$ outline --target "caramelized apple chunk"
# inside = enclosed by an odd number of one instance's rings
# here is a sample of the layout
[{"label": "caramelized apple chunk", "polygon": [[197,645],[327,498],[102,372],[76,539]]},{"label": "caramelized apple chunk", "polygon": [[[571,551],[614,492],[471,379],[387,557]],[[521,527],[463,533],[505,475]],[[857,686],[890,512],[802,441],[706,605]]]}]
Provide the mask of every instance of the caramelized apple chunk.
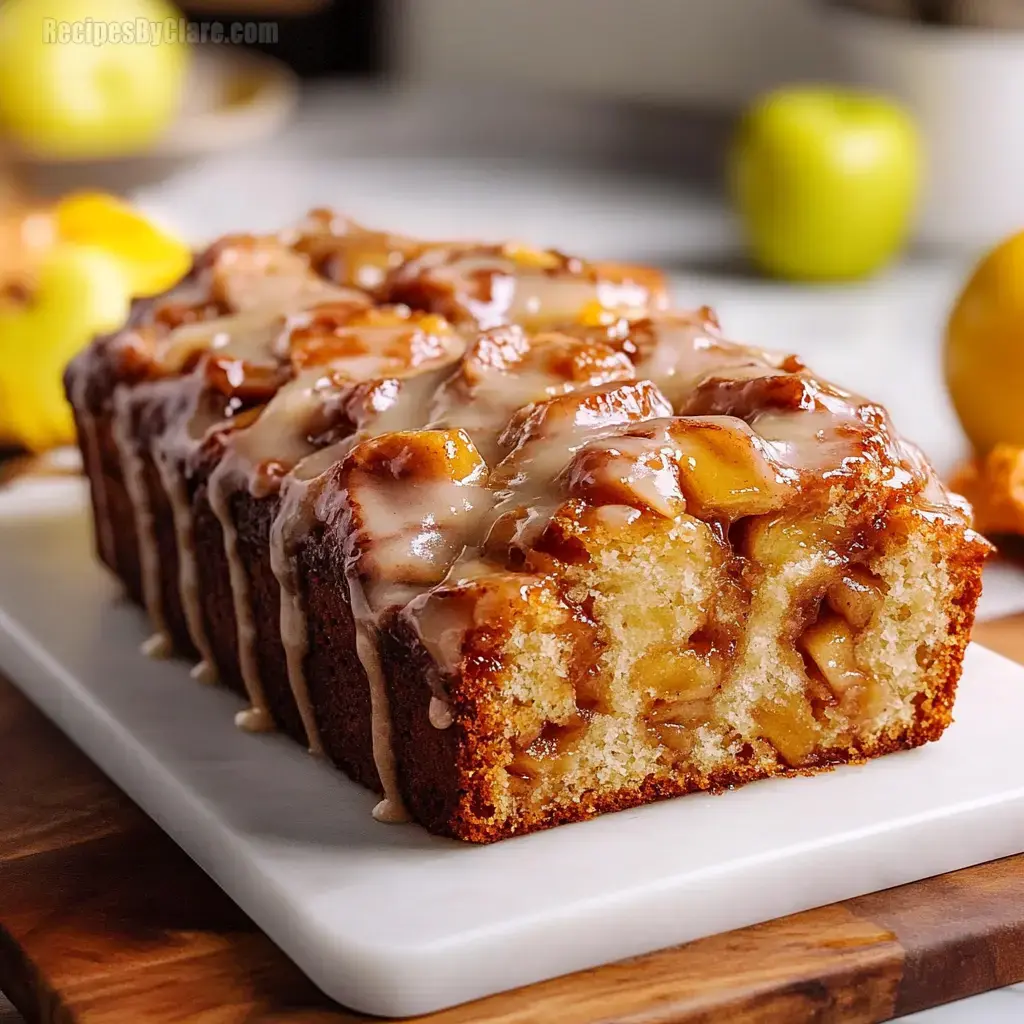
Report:
[{"label": "caramelized apple chunk", "polygon": [[598,505],[623,505],[649,509],[671,519],[686,511],[686,499],[682,490],[678,463],[669,444],[652,443],[650,439],[624,435],[589,443],[575,455],[564,473],[565,489],[571,495],[580,497]]},{"label": "caramelized apple chunk", "polygon": [[658,388],[646,380],[585,389],[531,404],[519,410],[512,418],[499,439],[499,444],[510,453],[507,459],[514,460],[529,448],[544,446],[549,452],[557,448],[559,457],[589,437],[625,425],[663,417],[671,413],[671,407]]},{"label": "caramelized apple chunk", "polygon": [[208,384],[215,390],[229,397],[236,397],[244,403],[269,401],[288,377],[288,369],[271,363],[254,363],[224,355],[214,355],[204,361],[204,373]]},{"label": "caramelized apple chunk", "polygon": [[758,435],[733,418],[680,418],[672,421],[669,432],[677,446],[681,482],[691,513],[703,518],[719,518],[730,522],[743,517],[767,514],[784,506],[797,493],[795,474],[775,460],[773,454]]},{"label": "caramelized apple chunk", "polygon": [[512,409],[585,386],[595,386],[615,381],[632,379],[637,375],[628,357],[607,344],[575,338],[555,332],[529,335],[518,327],[510,326],[483,332],[469,347],[457,371],[448,383],[438,403],[439,409],[455,411],[476,399],[499,401],[499,409]]},{"label": "caramelized apple chunk", "polygon": [[441,360],[457,358],[465,345],[448,322],[438,315],[411,311],[403,306],[369,308],[367,304],[345,300],[320,305],[291,316],[283,344],[296,371],[312,366],[328,366],[335,375],[346,375],[356,379],[419,368]]},{"label": "caramelized apple chunk", "polygon": [[819,515],[804,513],[800,509],[784,510],[780,514],[751,520],[741,537],[737,538],[740,552],[763,567],[779,570],[789,565],[803,562],[811,556],[816,556],[829,565],[841,562],[845,555],[842,548],[854,540],[841,524],[828,521]]},{"label": "caramelized apple chunk", "polygon": [[726,341],[721,336],[717,322],[710,310],[703,308],[694,311],[674,312],[655,312],[630,322],[619,343],[637,366],[638,375],[652,379],[670,399],[678,412],[688,414],[699,410],[690,409],[687,404],[694,389],[708,372],[723,368],[772,370],[790,357]]},{"label": "caramelized apple chunk", "polygon": [[395,587],[403,584],[421,587],[439,582],[463,548],[478,518],[490,507],[492,493],[483,486],[488,468],[467,435],[461,430],[425,430],[382,434],[355,446],[337,471],[337,486],[323,489],[317,508],[318,519],[329,524],[343,518],[345,534],[372,607],[389,602]]},{"label": "caramelized apple chunk", "polygon": [[739,419],[710,418],[679,418],[653,422],[612,437],[591,442],[578,452],[564,475],[568,492],[598,503],[623,504],[649,509],[671,518],[686,510],[700,518],[733,521],[744,516],[761,515],[780,509],[796,492],[794,474],[776,461],[759,437]]},{"label": "caramelized apple chunk", "polygon": [[329,377],[324,380],[326,386],[314,414],[301,426],[310,444],[316,448],[324,448],[346,438],[394,410],[401,396],[404,381],[392,377],[354,383]]},{"label": "caramelized apple chunk", "polygon": [[468,347],[455,378],[466,390],[471,390],[493,378],[502,377],[523,361],[532,346],[532,338],[519,325],[506,325],[480,333]]},{"label": "caramelized apple chunk", "polygon": [[638,690],[651,694],[651,704],[648,713],[649,720],[657,722],[680,721],[685,722],[692,719],[694,712],[706,711],[706,703],[714,694],[720,681],[721,667],[710,653],[702,654],[690,647],[671,645],[650,650],[638,660],[633,669],[633,676]]},{"label": "caramelized apple chunk", "polygon": [[[735,416],[750,422],[760,413],[770,410],[806,411],[823,407],[822,403],[826,393],[824,386],[804,373],[792,373],[763,364],[716,369],[702,378],[679,411],[688,415]],[[829,390],[829,396],[846,398],[850,396]]]},{"label": "caramelized apple chunk", "polygon": [[606,383],[629,380],[637,376],[635,368],[627,356],[608,345],[597,341],[585,341],[557,333],[549,333],[536,336],[531,352],[531,367],[551,382],[546,386],[550,395],[562,390],[568,391],[580,386],[598,386]]},{"label": "caramelized apple chunk", "polygon": [[801,691],[787,691],[761,703],[754,712],[754,717],[762,736],[775,747],[782,759],[791,767],[799,767],[806,761],[817,745],[820,729],[807,696]]},{"label": "caramelized apple chunk", "polygon": [[423,242],[401,235],[368,229],[353,220],[326,209],[315,209],[285,238],[296,252],[305,255],[318,273],[337,284],[372,292],[379,288],[390,273],[423,249]]},{"label": "caramelized apple chunk", "polygon": [[553,333],[528,335],[518,327],[502,327],[481,334],[468,350],[457,370],[438,390],[431,407],[431,424],[437,426],[458,424],[467,430],[489,460],[496,461],[501,455],[498,439],[513,413],[523,407],[561,394],[618,381],[632,380],[635,374],[629,359],[608,345]]},{"label": "caramelized apple chunk", "polygon": [[543,776],[558,776],[568,770],[574,758],[574,751],[587,727],[586,720],[578,716],[566,724],[547,723],[534,735],[530,733],[519,739],[516,752],[505,770],[513,777],[528,782],[532,782]]},{"label": "caramelized apple chunk", "polygon": [[385,299],[441,313],[457,324],[471,323],[485,329],[514,321],[532,329],[541,329],[572,321],[588,303],[596,302],[605,308],[636,309],[665,301],[662,275],[650,269],[610,265],[603,269],[555,251],[530,249],[522,246],[478,245],[432,245],[397,270],[383,287]]},{"label": "caramelized apple chunk", "polygon": [[799,641],[801,648],[808,653],[818,669],[837,695],[841,696],[849,687],[862,684],[864,673],[857,667],[853,652],[855,637],[853,630],[846,620],[834,614],[825,614],[805,630]]},{"label": "caramelized apple chunk", "polygon": [[261,307],[282,306],[288,303],[336,293],[338,289],[315,272],[306,256],[296,252],[276,237],[243,236],[222,241],[208,253],[204,261],[206,273],[210,276],[210,297],[230,311],[243,312]]}]

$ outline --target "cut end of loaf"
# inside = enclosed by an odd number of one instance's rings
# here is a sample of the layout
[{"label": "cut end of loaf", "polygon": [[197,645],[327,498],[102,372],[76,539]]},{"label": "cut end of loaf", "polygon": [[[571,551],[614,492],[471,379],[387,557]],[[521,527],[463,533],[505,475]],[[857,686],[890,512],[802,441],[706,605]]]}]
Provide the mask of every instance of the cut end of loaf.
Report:
[{"label": "cut end of loaf", "polygon": [[[557,578],[512,573],[504,581],[466,581],[434,599],[463,604],[467,633],[458,672],[443,681],[453,728],[473,731],[460,763],[459,800],[434,811],[448,815],[439,830],[484,842],[695,790],[718,790],[770,776],[820,770],[938,739],[950,721],[955,689],[977,593],[984,546],[964,550],[961,533],[909,507],[894,510],[876,544],[847,563],[833,564],[815,552],[772,568],[749,560],[743,537],[723,538],[705,522],[684,516],[670,523],[623,508],[589,521],[574,560]],[[436,663],[407,622],[399,626],[402,667]],[[431,614],[430,602],[422,602],[407,618]],[[509,612],[498,621],[492,612],[504,604]]]}]

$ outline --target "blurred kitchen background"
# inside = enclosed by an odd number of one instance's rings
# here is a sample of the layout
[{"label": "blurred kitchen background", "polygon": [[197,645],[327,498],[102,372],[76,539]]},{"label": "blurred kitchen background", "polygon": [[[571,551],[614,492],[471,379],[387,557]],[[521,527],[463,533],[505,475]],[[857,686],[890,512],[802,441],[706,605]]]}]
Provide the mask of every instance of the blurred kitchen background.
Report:
[{"label": "blurred kitchen background", "polygon": [[[18,167],[23,182],[47,193],[90,184],[130,191],[162,178],[165,195],[190,236],[208,235],[230,227],[271,225],[296,206],[317,199],[359,206],[363,196],[318,177],[333,161],[388,161],[389,172],[378,188],[393,191],[395,173],[418,196],[416,177],[432,168],[399,166],[402,159],[455,160],[579,164],[591,173],[629,170],[671,190],[687,186],[720,190],[723,149],[737,115],[754,97],[775,86],[796,82],[857,82],[891,94],[909,105],[926,136],[931,158],[917,237],[944,248],[979,247],[1001,236],[1012,221],[1024,222],[1024,145],[1018,123],[1024,98],[1024,4],[1008,0],[182,0],[182,10],[197,23],[269,22],[277,40],[259,46],[203,46],[192,64],[185,114],[153,155],[99,166],[46,166],[45,161]],[[674,233],[671,221],[618,243],[663,259],[690,258],[687,234],[708,259],[725,240],[699,232]],[[415,210],[424,230],[489,231],[491,226],[439,208],[440,196]],[[520,231],[551,234],[549,211],[514,202]],[[140,0],[93,0],[91,11],[146,9]],[[469,198],[460,179],[469,169],[455,172],[450,193]],[[69,0],[27,0],[49,11]],[[254,174],[226,185],[243,167]],[[257,50],[274,62],[254,62]],[[573,242],[557,229],[561,245]],[[365,212],[377,213],[375,196]]]},{"label": "blurred kitchen background", "polygon": [[[0,111],[11,129],[0,150],[7,221],[17,228],[19,212],[85,188],[118,195],[191,246],[229,230],[274,230],[315,205],[331,205],[368,223],[430,237],[519,237],[588,255],[653,262],[675,272],[679,301],[714,304],[732,336],[807,353],[824,371],[893,405],[899,423],[946,467],[955,463],[964,445],[941,380],[939,352],[945,316],[971,262],[985,248],[1024,224],[1024,5],[1015,0],[180,0],[195,26],[272,26],[262,45],[192,45],[177,116],[139,145],[146,97],[174,92],[153,68],[165,55],[143,45],[147,84],[133,87],[130,68],[102,72],[120,85],[101,100],[114,106],[136,102],[132,132],[107,131],[99,158],[88,149],[90,126],[80,151],[54,153],[69,137],[56,110],[55,131],[42,141],[38,91],[26,100],[21,64],[38,51],[43,70],[74,91],[73,63],[48,71],[53,45],[38,49],[38,17],[120,19],[171,15],[163,0],[9,0],[0,10]],[[865,282],[803,285],[756,272],[742,224],[726,189],[725,157],[742,111],[769,89],[795,83],[856,83],[893,100],[911,115],[925,147],[924,179],[909,237]],[[85,61],[131,48],[79,47]],[[28,29],[11,14],[26,10],[37,19]],[[2,263],[17,264],[20,248],[8,245]],[[907,378],[919,381],[912,402],[904,392]]]},{"label": "blurred kitchen background", "polygon": [[[732,337],[803,353],[824,372],[891,405],[897,420],[947,470],[966,448],[943,383],[940,354],[947,313],[977,255],[1024,224],[1024,5],[1016,0],[180,0],[193,26],[252,28],[254,45],[195,45],[183,63],[159,47],[141,46],[141,64],[93,69],[89,61],[122,61],[131,46],[77,47],[78,73],[113,83],[93,105],[111,107],[111,121],[64,131],[64,119],[99,117],[77,93],[75,61],[57,66],[51,54],[68,47],[38,44],[38,20],[159,18],[176,14],[165,0],[8,0],[0,9],[0,186],[6,229],[0,272],[16,278],[23,250],[30,265],[39,248],[28,236],[53,239],[23,214],[85,189],[122,197],[145,219],[192,247],[225,231],[277,229],[313,206],[331,205],[367,223],[427,237],[517,238],[597,257],[652,262],[673,272],[679,302],[713,304]],[[923,178],[890,249],[850,280],[803,283],[772,259],[751,260],[752,220],[727,189],[726,159],[742,113],[770,89],[802,83],[863,86],[915,126],[923,148]],[[38,75],[53,77],[68,95],[39,98]],[[119,136],[118,107],[132,106],[130,125]],[[4,381],[0,375],[0,439],[4,432]],[[6,345],[0,304],[0,351]]]}]

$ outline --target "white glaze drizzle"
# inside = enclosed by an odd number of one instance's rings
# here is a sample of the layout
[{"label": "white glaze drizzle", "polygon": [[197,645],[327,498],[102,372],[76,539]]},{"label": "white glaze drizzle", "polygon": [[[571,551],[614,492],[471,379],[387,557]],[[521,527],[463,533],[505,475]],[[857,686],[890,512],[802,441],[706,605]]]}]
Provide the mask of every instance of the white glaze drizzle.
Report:
[{"label": "white glaze drizzle", "polygon": [[[405,821],[405,812],[399,789],[392,734],[393,727],[386,685],[380,661],[378,633],[382,614],[407,603],[413,595],[441,580],[459,548],[461,535],[469,532],[491,504],[491,493],[480,484],[486,468],[463,432],[451,442],[463,446],[471,470],[460,480],[422,481],[409,489],[402,480],[392,479],[392,487],[407,492],[403,501],[388,500],[388,488],[380,488],[381,478],[360,468],[357,460],[346,464],[344,496],[347,546],[346,576],[357,641],[357,651],[370,688],[373,755],[385,798],[373,811],[377,821]],[[333,497],[325,503],[322,495],[316,514],[326,521],[331,519],[338,500]],[[406,457],[402,451],[396,452],[391,471],[400,473]]]},{"label": "white glaze drizzle", "polygon": [[217,680],[215,664],[203,617],[200,600],[193,517],[185,480],[178,466],[162,451],[154,451],[154,460],[160,475],[162,485],[172,510],[177,546],[180,598],[189,635],[201,658],[191,671],[192,678],[205,684],[214,684]]},{"label": "white glaze drizzle", "polygon": [[362,436],[358,433],[318,451],[307,435],[308,425],[327,401],[355,387],[345,379],[355,380],[391,369],[409,371],[403,364],[409,353],[402,340],[411,343],[413,360],[422,358],[427,368],[413,374],[411,392],[400,379],[364,407],[350,410],[358,425],[365,420],[396,427],[406,417],[422,415],[422,380],[433,390],[448,367],[462,351],[462,341],[455,334],[431,343],[428,336],[411,336],[409,322],[400,316],[396,323],[354,327],[353,350],[323,366],[310,368],[279,390],[254,424],[229,436],[230,456],[245,472],[250,492],[259,495],[267,486],[256,471],[269,460],[292,469],[281,485],[281,504],[270,531],[270,563],[280,588],[280,635],[286,658],[289,686],[305,730],[310,753],[322,754],[323,746],[303,667],[308,650],[308,625],[295,564],[295,548],[312,523],[306,496],[314,477],[337,462]]},{"label": "white glaze drizzle", "polygon": [[82,441],[87,460],[94,468],[89,477],[95,508],[95,519],[97,547],[110,566],[116,566],[116,548],[106,486],[106,475],[103,469],[96,415],[90,410],[87,400],[88,376],[81,367],[75,367],[71,398],[82,433]]},{"label": "white glaze drizzle", "polygon": [[280,622],[281,640],[285,652],[289,684],[305,730],[309,752],[316,756],[323,755],[323,745],[305,673],[305,661],[308,651],[308,626],[304,599],[300,591],[293,547],[294,539],[306,535],[311,525],[311,511],[307,499],[310,482],[290,477],[283,481],[280,508],[271,526],[270,539],[270,564],[280,587]]},{"label": "white glaze drizzle", "polygon": [[248,574],[239,551],[238,532],[230,506],[230,499],[241,483],[236,466],[230,457],[225,457],[218,465],[208,481],[207,492],[210,505],[222,529],[231,585],[233,607],[237,628],[239,664],[250,707],[236,716],[236,724],[245,731],[256,732],[271,731],[274,726],[267,704],[255,652],[256,632],[251,600]]},{"label": "white glaze drizzle", "polygon": [[408,820],[409,816],[400,792],[392,733],[392,721],[386,685],[381,665],[376,623],[363,595],[360,583],[350,574],[348,579],[349,597],[355,626],[357,654],[368,681],[371,706],[371,732],[373,756],[383,792],[383,799],[374,806],[372,813],[375,820],[385,823],[400,823]]},{"label": "white glaze drizzle", "polygon": [[113,411],[112,428],[113,438],[119,453],[122,472],[133,510],[137,536],[144,605],[155,634],[142,644],[142,653],[155,658],[165,658],[171,653],[172,645],[164,613],[160,581],[160,568],[153,513],[143,477],[144,464],[132,436],[131,425],[131,389],[121,384],[115,390],[112,400]]},{"label": "white glaze drizzle", "polygon": [[444,730],[450,727],[453,723],[453,718],[450,705],[447,701],[432,695],[428,707],[428,720],[433,727],[439,730]]},{"label": "white glaze drizzle", "polygon": [[[232,294],[233,305],[243,311],[226,317],[178,327],[158,344],[158,359],[165,372],[177,372],[200,352],[211,358],[223,357],[241,364],[273,365],[277,345],[290,315],[310,305],[344,301],[355,308],[367,304],[363,294],[337,287],[314,275],[302,261],[289,265],[289,273],[274,277],[274,288],[269,293],[249,288]],[[207,489],[210,506],[222,529],[236,623],[239,666],[251,707],[236,716],[236,724],[248,731],[262,732],[273,728],[255,650],[256,635],[248,576],[239,554],[237,528],[230,510],[230,495],[246,478],[247,463],[231,447],[232,441],[245,431],[229,433],[228,450],[211,475]],[[164,432],[156,459],[168,499],[174,509],[179,560],[179,588],[190,635],[202,658],[193,670],[193,677],[202,682],[214,682],[217,675],[199,604],[191,517],[184,482],[172,465],[185,452],[193,451],[204,433],[193,408],[176,416],[174,427]],[[190,386],[179,379],[171,378],[172,394]],[[201,381],[202,367],[185,380],[194,386]],[[189,522],[178,527],[179,514]],[[255,439],[264,438],[261,430]]]}]

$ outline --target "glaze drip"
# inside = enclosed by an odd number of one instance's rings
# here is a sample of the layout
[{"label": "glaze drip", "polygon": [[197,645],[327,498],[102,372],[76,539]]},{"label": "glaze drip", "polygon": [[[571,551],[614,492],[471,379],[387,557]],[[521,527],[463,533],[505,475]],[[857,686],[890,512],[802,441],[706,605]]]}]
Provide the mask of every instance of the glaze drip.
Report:
[{"label": "glaze drip", "polygon": [[131,390],[123,385],[113,394],[114,413],[112,423],[113,438],[119,454],[124,481],[133,507],[139,548],[143,598],[147,614],[156,633],[143,644],[143,653],[153,658],[165,658],[171,653],[172,647],[164,612],[160,580],[160,570],[153,514],[144,478],[144,463],[133,434]]}]

